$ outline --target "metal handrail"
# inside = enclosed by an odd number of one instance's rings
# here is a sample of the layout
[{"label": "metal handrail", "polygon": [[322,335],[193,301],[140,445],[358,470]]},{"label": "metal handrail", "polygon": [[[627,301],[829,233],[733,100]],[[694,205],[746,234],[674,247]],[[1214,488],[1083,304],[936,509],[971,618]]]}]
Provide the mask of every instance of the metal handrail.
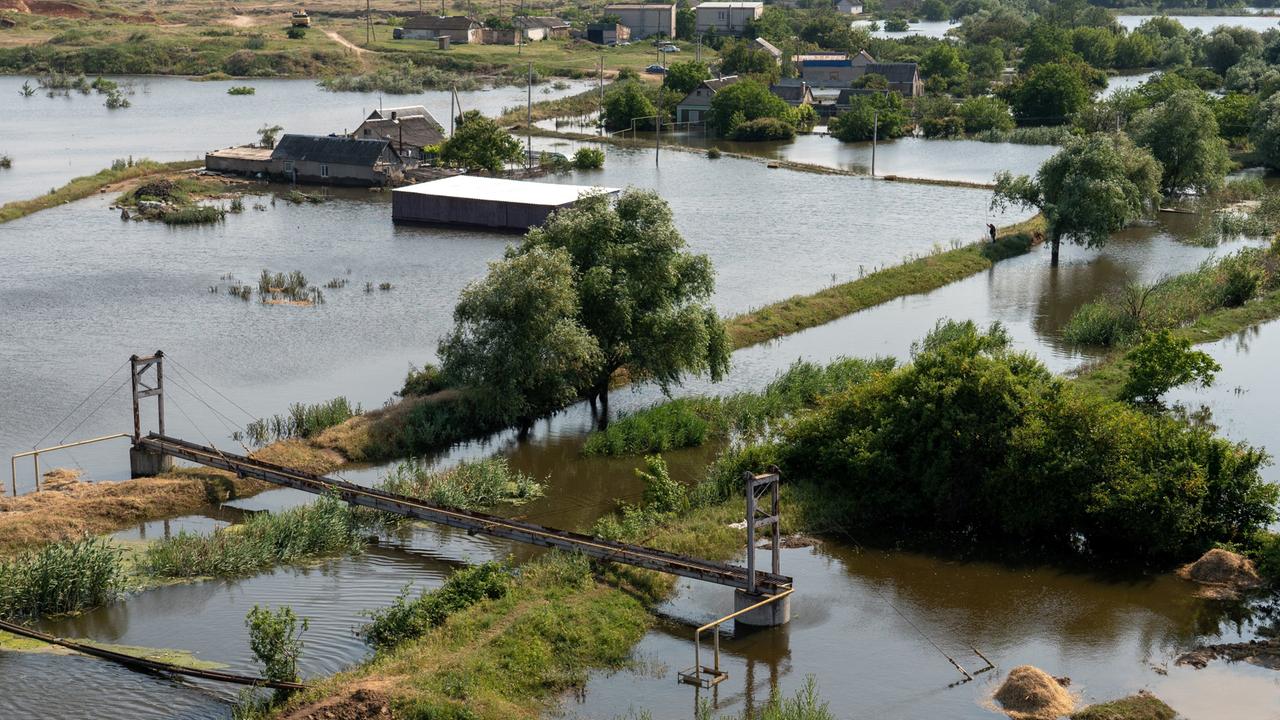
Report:
[{"label": "metal handrail", "polygon": [[[680,680],[687,683],[703,685],[702,674],[708,674],[712,677],[704,684],[708,687],[723,681],[727,676],[720,668],[720,648],[718,626],[728,621],[786,597],[794,592],[794,588],[789,588],[783,591],[767,597],[759,602],[698,627],[694,632],[695,652],[695,665],[690,669],[679,673]],[[703,667],[700,660],[701,644],[701,634],[712,628],[717,628],[714,638],[714,655],[713,666],[709,668]]]},{"label": "metal handrail", "polygon": [[36,492],[40,491],[40,477],[39,454],[120,438],[129,438],[134,437],[129,433],[117,433],[109,435],[22,452],[11,456],[11,490],[13,497],[17,498],[16,479],[16,460],[23,457],[32,456],[35,474],[35,482]]}]

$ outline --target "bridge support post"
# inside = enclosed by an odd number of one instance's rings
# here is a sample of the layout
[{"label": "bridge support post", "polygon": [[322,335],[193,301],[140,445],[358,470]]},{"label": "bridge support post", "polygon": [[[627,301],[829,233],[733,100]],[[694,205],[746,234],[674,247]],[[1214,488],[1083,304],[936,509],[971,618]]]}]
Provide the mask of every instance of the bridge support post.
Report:
[{"label": "bridge support post", "polygon": [[[163,368],[164,353],[158,349],[153,355],[147,356],[134,355],[130,357],[133,419],[133,446],[130,451],[131,478],[148,477],[158,475],[172,468],[174,459],[162,452],[140,446],[141,434],[141,418],[140,399],[156,396],[158,432],[163,436],[165,432]],[[152,371],[154,378],[147,376],[148,371]]]},{"label": "bridge support post", "polygon": [[790,619],[790,596],[782,597],[772,602],[764,602],[773,596],[758,591],[755,556],[757,549],[757,528],[767,528],[771,529],[769,545],[772,574],[780,575],[780,558],[781,540],[780,527],[779,474],[776,468],[770,468],[771,472],[760,475],[745,471],[743,476],[746,492],[747,554],[747,590],[735,590],[735,612],[752,608],[735,619],[736,623],[749,626],[774,627],[788,623]]}]

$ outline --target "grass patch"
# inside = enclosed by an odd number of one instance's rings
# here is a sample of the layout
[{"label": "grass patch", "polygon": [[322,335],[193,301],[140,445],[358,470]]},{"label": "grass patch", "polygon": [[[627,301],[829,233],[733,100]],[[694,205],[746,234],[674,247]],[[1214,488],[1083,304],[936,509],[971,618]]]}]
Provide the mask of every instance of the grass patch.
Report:
[{"label": "grass patch", "polygon": [[[269,418],[255,420],[246,426],[244,435],[253,444],[260,447],[272,442],[298,438],[304,439],[314,437],[326,429],[340,424],[363,413],[359,404],[352,405],[343,395],[327,401],[313,404],[292,403],[286,414],[276,414]],[[268,284],[266,297],[271,297],[273,286]]]},{"label": "grass patch", "polygon": [[28,200],[12,201],[0,207],[0,223],[8,222],[36,212],[87,197],[112,184],[162,173],[201,167],[204,162],[199,160],[162,163],[142,159],[132,164],[100,171],[93,175],[76,178],[60,188],[52,190],[49,194]]},{"label": "grass patch", "polygon": [[590,455],[629,455],[659,452],[680,448],[699,446],[712,439],[724,439],[731,435],[763,432],[769,425],[802,408],[813,406],[820,397],[864,381],[876,373],[892,369],[893,359],[867,360],[843,358],[826,365],[798,361],[759,392],[743,392],[723,397],[695,397],[670,400],[620,418],[604,430],[593,432],[586,441],[583,452]]},{"label": "grass patch", "polygon": [[440,626],[451,616],[486,599],[499,599],[506,595],[512,584],[512,569],[504,563],[489,562],[459,570],[449,577],[442,586],[435,590],[422,592],[416,599],[409,599],[407,587],[391,606],[369,613],[370,622],[359,629],[359,635],[375,648],[387,649],[407,640],[421,636],[430,629]]},{"label": "grass patch", "polygon": [[218,207],[205,205],[192,205],[171,210],[164,212],[161,218],[166,225],[186,225],[209,224],[224,221],[226,211]]},{"label": "grass patch", "polygon": [[542,495],[545,486],[531,476],[511,468],[506,458],[497,457],[474,461],[464,461],[454,468],[441,472],[431,471],[421,460],[413,459],[399,463],[387,476],[379,487],[389,492],[422,499],[432,503],[465,509],[476,509],[506,503],[521,503]]},{"label": "grass patch", "polygon": [[266,568],[315,556],[356,551],[364,544],[360,530],[365,526],[365,516],[333,497],[322,497],[314,503],[280,512],[255,515],[243,524],[220,529],[208,535],[183,532],[149,545],[138,560],[139,571],[158,578],[231,577],[245,576]]},{"label": "grass patch", "polygon": [[1082,710],[1071,715],[1071,720],[1174,720],[1177,716],[1177,712],[1153,695],[1146,692],[1113,701],[1089,706]]},{"label": "grass patch", "polygon": [[0,619],[19,619],[59,613],[68,613],[99,606],[115,598],[124,589],[123,551],[98,538],[89,538],[73,542],[56,543],[21,554],[0,564]]}]

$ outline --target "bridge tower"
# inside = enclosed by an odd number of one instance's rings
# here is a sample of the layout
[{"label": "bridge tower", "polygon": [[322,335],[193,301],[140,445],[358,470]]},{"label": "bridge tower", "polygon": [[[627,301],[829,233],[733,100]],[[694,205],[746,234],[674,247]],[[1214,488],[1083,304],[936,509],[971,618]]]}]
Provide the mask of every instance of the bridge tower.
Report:
[{"label": "bridge tower", "polygon": [[[761,530],[770,531],[771,572],[775,575],[780,575],[780,557],[781,541],[779,487],[780,475],[776,468],[771,467],[770,472],[758,475],[748,471],[743,474],[746,496],[747,550],[747,586],[745,590],[735,588],[735,611],[739,611],[759,604],[771,596],[759,590],[756,566],[756,542]],[[790,619],[790,597],[788,596],[771,603],[761,605],[736,618],[736,622],[744,625],[770,627],[786,624]]]},{"label": "bridge tower", "polygon": [[139,443],[142,438],[141,427],[141,400],[150,397],[156,397],[158,433],[165,435],[163,364],[164,353],[158,349],[153,355],[146,356],[132,355],[130,361],[133,420],[133,446],[130,450],[131,478],[153,476],[169,470],[173,464],[172,457],[150,448],[141,447]]}]

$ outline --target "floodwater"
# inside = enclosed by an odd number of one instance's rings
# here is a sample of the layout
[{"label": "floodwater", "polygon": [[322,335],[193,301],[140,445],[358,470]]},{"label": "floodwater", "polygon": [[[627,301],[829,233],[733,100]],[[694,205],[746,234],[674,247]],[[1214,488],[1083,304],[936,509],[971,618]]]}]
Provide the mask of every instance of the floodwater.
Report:
[{"label": "floodwater", "polygon": [[[1177,21],[1189,30],[1199,30],[1205,33],[1211,33],[1214,29],[1224,26],[1240,26],[1260,32],[1276,28],[1280,21],[1280,17],[1275,16],[1275,8],[1239,8],[1234,10],[1243,14],[1237,15],[1186,15],[1168,14],[1167,16]],[[1151,15],[1117,15],[1116,19],[1124,28],[1132,30],[1151,18]]]},{"label": "floodwater", "polygon": [[[923,21],[911,22],[907,30],[892,32],[885,29],[883,20],[879,22],[877,30],[872,31],[872,36],[877,38],[898,39],[914,36],[922,36],[932,38],[942,38],[952,29],[959,31],[960,24],[945,20],[939,21]],[[851,23],[852,27],[865,27],[871,25],[875,21],[867,20],[858,20]]]},{"label": "floodwater", "polygon": [[[0,76],[0,153],[13,157],[13,168],[0,171],[0,203],[37,196],[78,176],[96,173],[117,159],[142,158],[164,161],[202,158],[207,151],[255,142],[260,127],[279,124],[286,132],[323,135],[353,130],[374,108],[420,104],[447,127],[449,120],[450,95],[446,90],[409,95],[385,95],[378,93],[329,93],[310,80],[257,79],[203,82],[177,77],[145,76],[114,77],[130,94],[131,108],[110,110],[103,105],[103,96],[96,94],[49,98],[41,90],[31,97],[20,97],[22,83],[37,84],[34,77]],[[476,109],[493,116],[508,107],[525,105],[525,88],[507,87],[458,93],[464,110]],[[535,101],[575,94],[592,85],[586,81],[568,81],[558,90],[548,83],[535,87]],[[255,87],[254,95],[232,97],[225,92],[235,84]],[[43,132],[31,132],[32,118],[43,118]]]},{"label": "floodwater", "polygon": [[[459,290],[515,239],[509,235],[391,226],[385,194],[333,191],[325,205],[294,206],[265,195],[247,201],[264,205],[209,228],[178,228],[117,221],[106,197],[93,198],[0,226],[0,255],[7,263],[0,289],[0,394],[0,450],[23,450],[66,413],[72,415],[45,442],[127,429],[128,407],[113,378],[81,410],[74,407],[131,353],[163,348],[171,355],[168,424],[174,434],[225,444],[232,425],[341,392],[371,407],[390,396],[410,363],[429,360]],[[800,587],[790,627],[724,643],[729,679],[714,694],[717,707],[734,711],[764,702],[771,684],[788,693],[812,673],[839,717],[994,717],[980,704],[996,674],[950,689],[957,675],[912,624],[971,669],[981,666],[966,648],[976,646],[1003,667],[1030,661],[1071,677],[1086,699],[1103,699],[1150,686],[1190,719],[1273,717],[1280,698],[1277,676],[1248,667],[1216,665],[1198,672],[1164,666],[1177,651],[1198,640],[1249,635],[1170,577],[1114,580],[1048,568],[1017,568],[896,553],[862,552],[834,541],[818,548],[785,551],[783,563]],[[665,151],[656,169],[652,151],[607,148],[606,168],[547,180],[656,189],[668,200],[692,248],[710,255],[719,272],[715,305],[727,314],[844,280],[912,255],[974,239],[990,217],[984,191],[775,170],[753,161]],[[153,589],[83,616],[41,623],[58,634],[133,645],[178,647],[241,672],[253,672],[242,618],[254,604],[288,605],[312,620],[302,666],[307,678],[336,671],[368,656],[355,634],[366,610],[388,605],[402,588],[435,588],[455,567],[498,557],[530,558],[531,549],[429,525],[385,536],[362,556],[329,559],[234,581],[221,580]],[[691,380],[680,392],[721,392],[758,387],[797,358],[825,361],[841,355],[907,357],[910,346],[943,317],[1005,322],[1017,347],[1033,352],[1057,371],[1068,371],[1090,355],[1061,341],[1061,326],[1075,307],[1122,284],[1186,270],[1235,244],[1211,250],[1177,241],[1195,229],[1190,215],[1161,215],[1153,225],[1121,233],[1101,252],[1066,246],[1061,267],[1050,271],[1043,248],[928,294],[910,296],[734,355],[731,376],[718,386]],[[229,717],[232,689],[138,675],[95,661],[54,654],[0,654],[0,716]],[[437,465],[496,454],[548,483],[547,496],[507,511],[547,525],[584,529],[616,502],[638,499],[637,459],[582,458],[579,449],[593,419],[581,403],[537,424],[526,443],[506,432],[438,454]],[[593,675],[581,700],[565,700],[565,715],[598,718],[645,707],[661,718],[690,716],[697,692],[675,682],[674,673],[692,662],[689,629],[674,625],[655,628],[636,650],[636,671]],[[267,307],[207,291],[226,272],[250,281],[261,268],[301,269],[317,282],[344,276],[352,282],[313,308]],[[281,489],[240,501],[220,513],[149,523],[120,534],[123,539],[151,538],[185,529],[207,533],[250,512],[290,507],[309,497]],[[664,611],[695,623],[720,614],[731,602],[725,589],[687,583]],[[120,477],[125,473],[123,448],[115,445],[47,458],[44,464],[84,464],[94,478]],[[668,454],[676,478],[693,479],[714,451],[708,448]],[[624,412],[660,398],[654,387],[618,392],[613,407]],[[383,467],[344,471],[355,482],[375,482]],[[364,293],[365,282],[393,282],[393,291]],[[538,147],[569,150],[573,145],[539,139]],[[1222,403],[1220,423],[1238,410]],[[1237,436],[1256,442],[1251,425]]]}]

